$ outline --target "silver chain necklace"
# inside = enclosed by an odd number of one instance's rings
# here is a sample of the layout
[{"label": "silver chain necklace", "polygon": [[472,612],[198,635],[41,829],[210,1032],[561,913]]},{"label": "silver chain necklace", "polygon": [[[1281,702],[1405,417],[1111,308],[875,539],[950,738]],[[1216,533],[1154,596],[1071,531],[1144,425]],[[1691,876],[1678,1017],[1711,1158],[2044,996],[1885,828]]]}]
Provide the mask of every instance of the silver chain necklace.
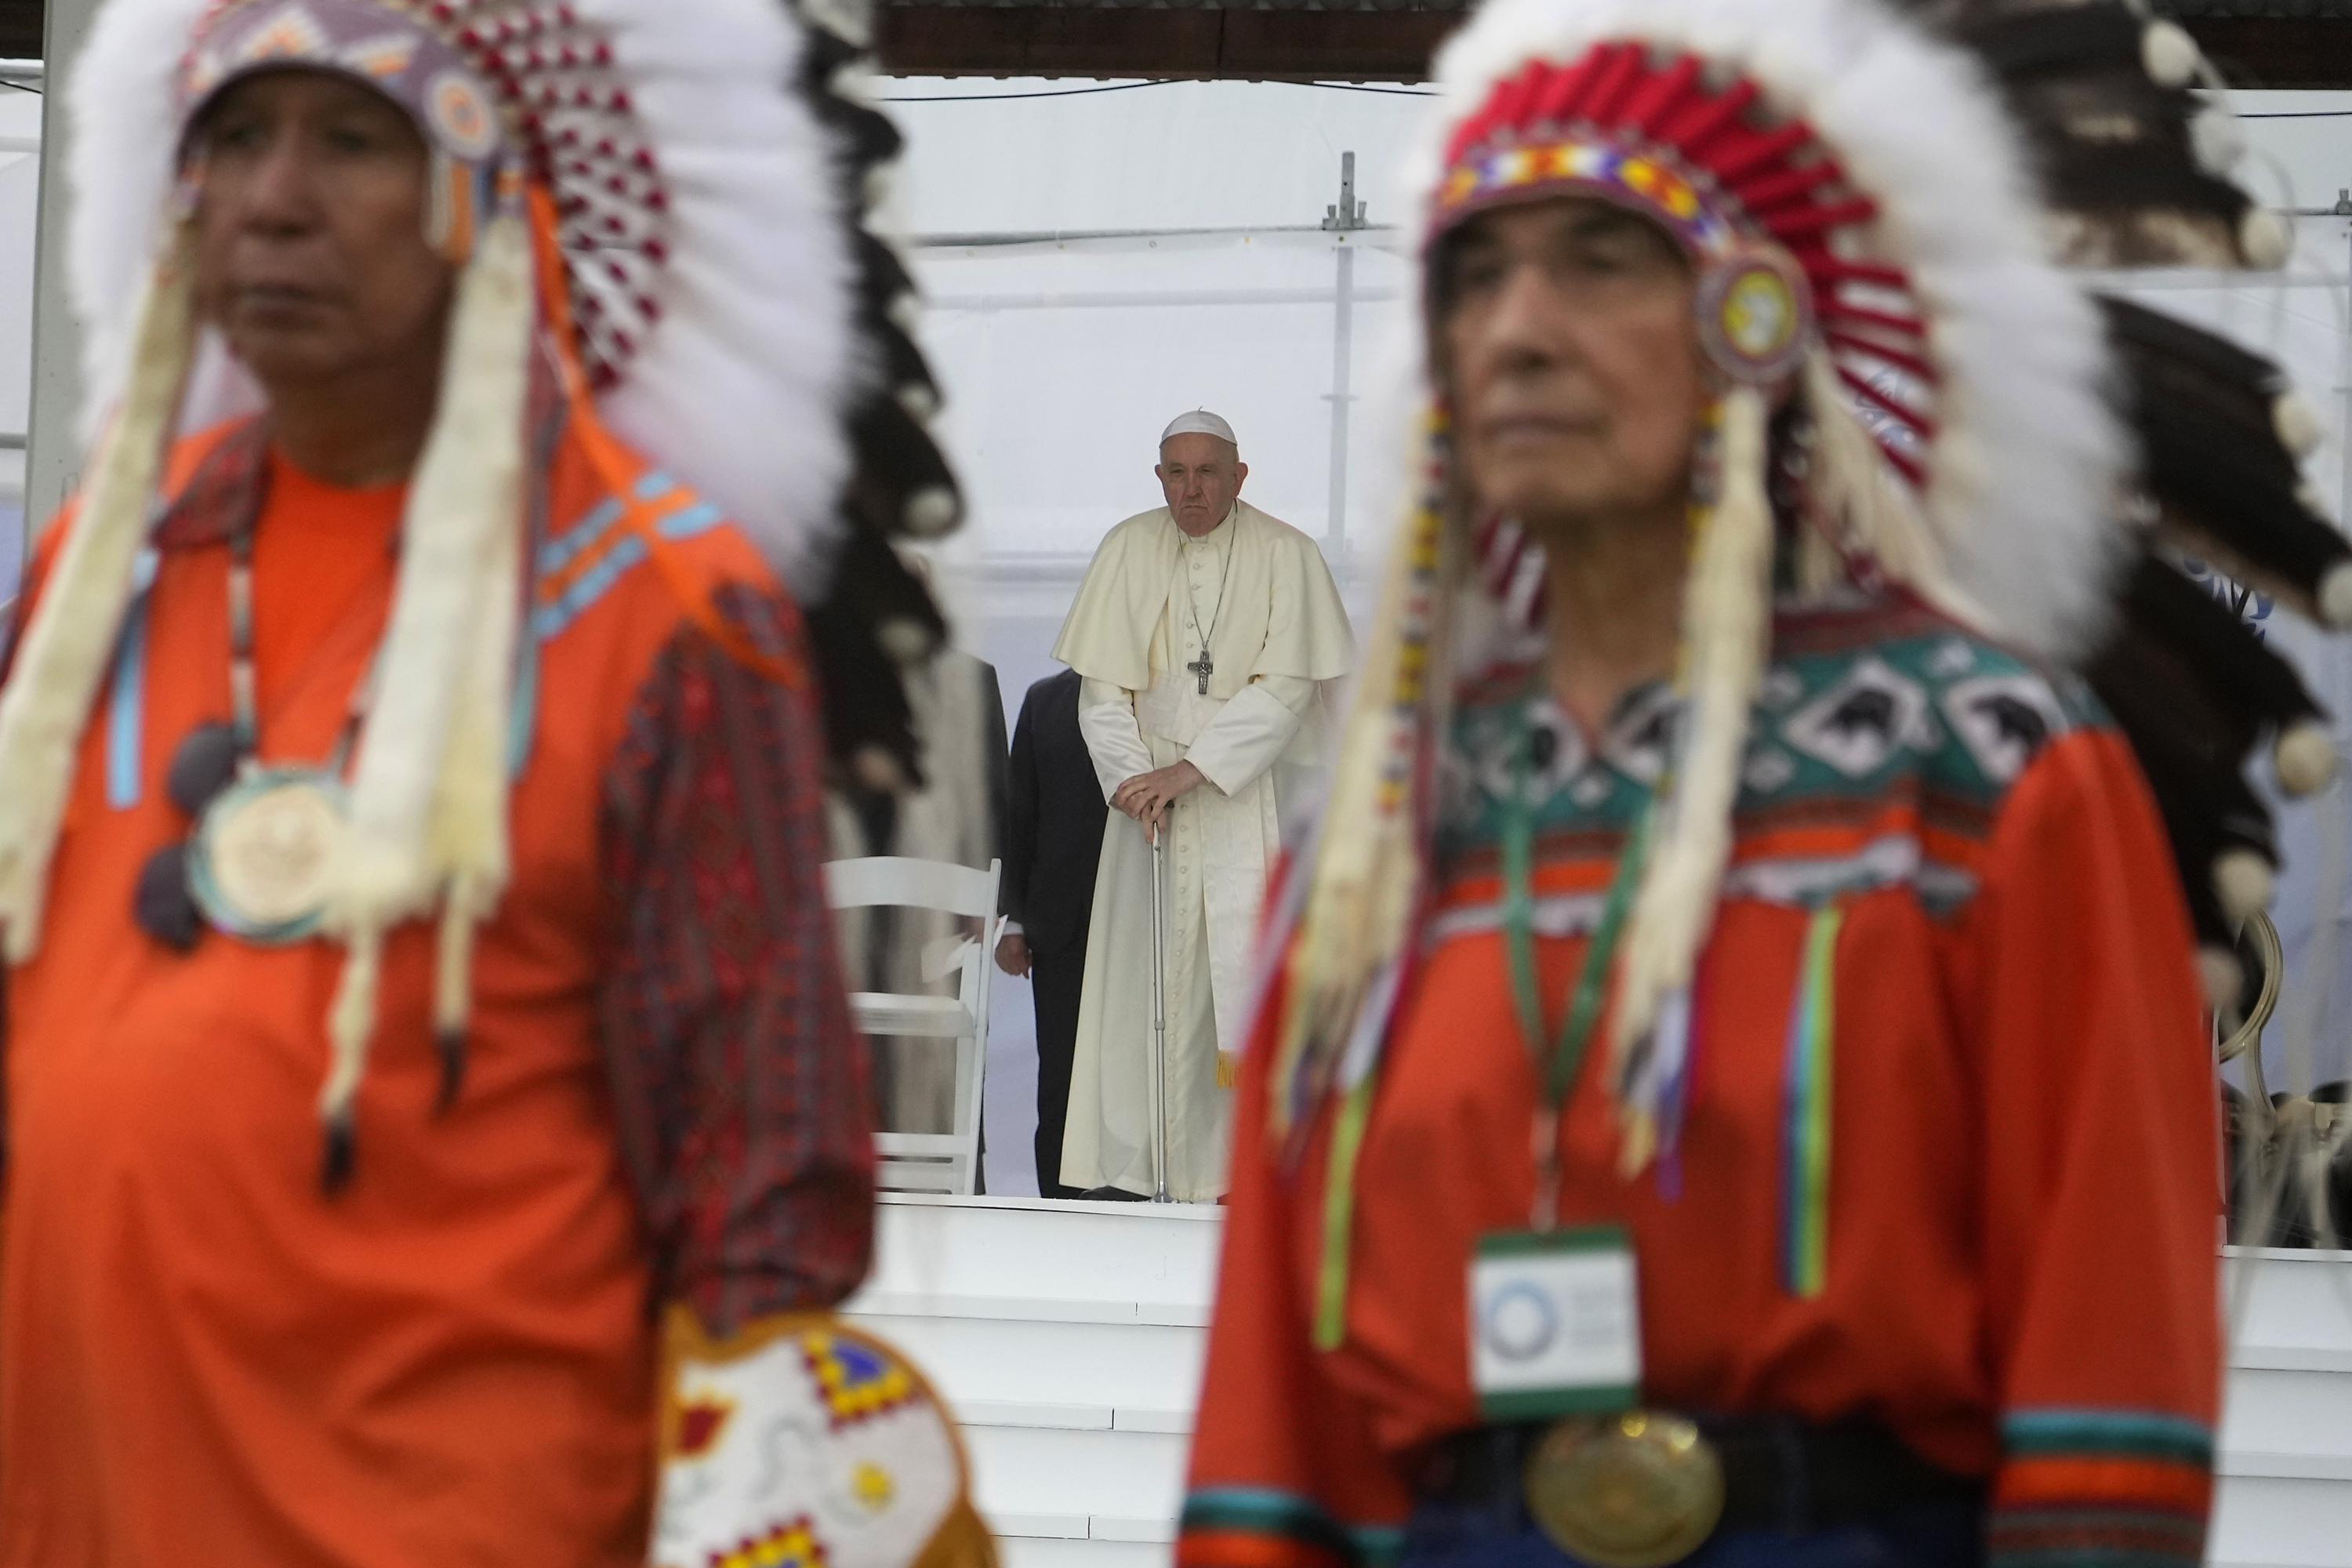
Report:
[{"label": "silver chain necklace", "polygon": [[[1208,695],[1210,679],[1216,669],[1210,650],[1210,639],[1221,619],[1223,605],[1237,550],[1235,541],[1228,540],[1218,595],[1206,632],[1202,629],[1196,604],[1188,581],[1184,588],[1186,606],[1200,646],[1199,658],[1184,665],[1185,669],[1195,676],[1197,695]],[[1236,513],[1229,511],[1227,521]]]}]

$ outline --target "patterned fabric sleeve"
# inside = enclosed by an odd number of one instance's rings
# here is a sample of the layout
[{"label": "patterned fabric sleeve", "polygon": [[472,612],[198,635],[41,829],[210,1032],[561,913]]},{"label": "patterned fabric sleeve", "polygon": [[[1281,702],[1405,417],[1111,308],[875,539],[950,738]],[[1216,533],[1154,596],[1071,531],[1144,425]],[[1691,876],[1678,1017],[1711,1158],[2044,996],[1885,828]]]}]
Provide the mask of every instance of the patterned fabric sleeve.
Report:
[{"label": "patterned fabric sleeve", "polygon": [[1984,891],[1972,913],[1979,970],[1969,987],[1986,1054],[1981,1101],[1987,1310],[2003,1406],[2003,1455],[1994,1479],[1988,1543],[1994,1564],[2149,1568],[2200,1563],[2211,1496],[2212,1436],[2222,1377],[2217,1266],[2221,1196],[2213,1067],[2200,1023],[2189,924],[2155,808],[2123,742],[2110,731],[2083,731],[2054,742],[2017,784],[1996,830]]},{"label": "patterned fabric sleeve", "polygon": [[[1375,1445],[1363,1403],[1327,1377],[1320,1354],[1310,1343],[1296,1244],[1299,1194],[1320,1190],[1322,1157],[1319,1152],[1295,1173],[1284,1171],[1265,1129],[1268,1059],[1275,1055],[1263,1025],[1243,1059],[1234,1130],[1231,1189],[1219,1285],[1176,1555],[1179,1568],[1381,1568],[1399,1557],[1411,1498],[1393,1461]],[[1262,1020],[1282,1015],[1278,989],[1259,1009]]]},{"label": "patterned fabric sleeve", "polygon": [[[819,773],[824,738],[812,697],[748,670],[692,627],[682,628],[643,686],[604,784],[604,864],[619,920],[620,949],[602,990],[601,1022],[623,1142],[647,1215],[664,1300],[687,1303],[710,1334],[723,1337],[757,1316],[833,1304],[856,1288],[868,1267],[873,1216],[874,1118],[863,1040],[852,1030],[822,875],[827,841]],[[720,593],[719,606],[763,651],[804,664],[798,616],[785,601],[735,587]]]}]

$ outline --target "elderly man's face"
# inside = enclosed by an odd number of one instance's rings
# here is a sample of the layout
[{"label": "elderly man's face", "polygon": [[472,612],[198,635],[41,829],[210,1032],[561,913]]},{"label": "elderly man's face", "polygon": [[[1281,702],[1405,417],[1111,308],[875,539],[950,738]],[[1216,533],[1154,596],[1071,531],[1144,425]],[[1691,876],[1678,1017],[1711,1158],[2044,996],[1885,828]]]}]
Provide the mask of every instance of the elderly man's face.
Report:
[{"label": "elderly man's face", "polygon": [[1154,470],[1162,484],[1164,499],[1181,530],[1195,538],[1215,530],[1230,513],[1247,474],[1247,466],[1238,461],[1235,447],[1216,437],[1200,433],[1171,437],[1161,445],[1160,463]]},{"label": "elderly man's face", "polygon": [[373,90],[331,75],[288,69],[255,77],[227,89],[197,125],[191,155],[202,163],[196,288],[199,310],[267,388],[311,385],[439,350],[454,287],[454,267],[426,241],[426,148],[401,109]]},{"label": "elderly man's face", "polygon": [[1461,458],[1472,493],[1483,510],[1500,510],[1540,533],[1655,511],[1675,505],[1686,491],[1697,426],[1707,395],[1694,321],[1694,278],[1682,255],[1663,230],[1599,200],[1563,199],[1483,214],[1452,241],[1440,282],[1438,331],[1444,378],[1454,398]]}]

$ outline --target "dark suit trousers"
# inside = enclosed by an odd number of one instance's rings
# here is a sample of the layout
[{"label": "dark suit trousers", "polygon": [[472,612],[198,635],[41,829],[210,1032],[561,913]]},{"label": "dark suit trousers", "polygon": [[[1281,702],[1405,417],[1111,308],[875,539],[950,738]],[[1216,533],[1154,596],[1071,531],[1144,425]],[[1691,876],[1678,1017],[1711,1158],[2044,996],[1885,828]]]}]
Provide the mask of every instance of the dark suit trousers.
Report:
[{"label": "dark suit trousers", "polygon": [[1040,1195],[1075,1199],[1081,1191],[1062,1185],[1060,1180],[1087,949],[1081,941],[1060,953],[1034,955],[1031,973],[1039,1063],[1036,1133],[1034,1146]]}]

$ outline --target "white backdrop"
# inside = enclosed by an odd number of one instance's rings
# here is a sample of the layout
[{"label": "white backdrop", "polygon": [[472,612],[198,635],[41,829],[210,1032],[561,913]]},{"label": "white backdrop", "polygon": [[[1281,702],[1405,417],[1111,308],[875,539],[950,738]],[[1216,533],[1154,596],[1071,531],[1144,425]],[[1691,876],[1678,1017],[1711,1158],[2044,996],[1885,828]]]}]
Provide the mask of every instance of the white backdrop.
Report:
[{"label": "white backdrop", "polygon": [[0,601],[13,594],[23,532],[21,503],[25,456],[21,444],[27,431],[34,279],[34,251],[39,174],[37,154],[42,100],[37,93],[0,81]]}]

